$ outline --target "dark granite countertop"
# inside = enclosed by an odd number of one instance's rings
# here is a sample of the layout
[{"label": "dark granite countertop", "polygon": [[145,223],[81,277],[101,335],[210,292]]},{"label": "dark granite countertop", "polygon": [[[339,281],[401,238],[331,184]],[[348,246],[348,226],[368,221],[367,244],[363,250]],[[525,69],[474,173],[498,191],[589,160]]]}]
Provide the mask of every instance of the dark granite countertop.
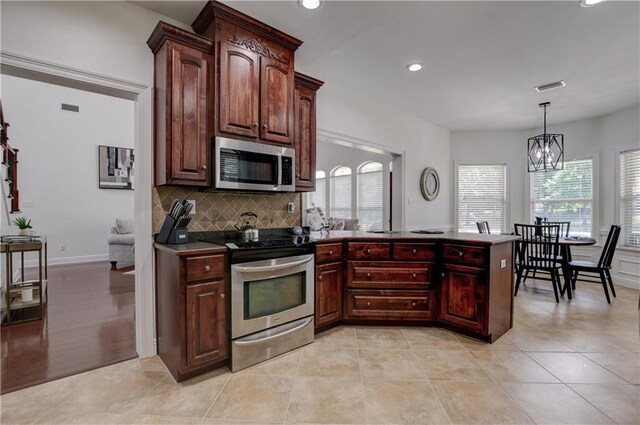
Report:
[{"label": "dark granite countertop", "polygon": [[463,233],[453,232],[445,232],[441,234],[422,234],[412,233],[408,231],[402,231],[395,233],[389,233],[385,234],[377,233],[371,233],[363,231],[333,231],[329,232],[311,232],[311,237],[319,242],[336,242],[348,239],[353,240],[361,239],[366,240],[388,241],[399,240],[414,239],[422,241],[444,241],[456,243],[470,243],[484,245],[495,245],[512,242],[520,239],[520,236],[492,234]]}]

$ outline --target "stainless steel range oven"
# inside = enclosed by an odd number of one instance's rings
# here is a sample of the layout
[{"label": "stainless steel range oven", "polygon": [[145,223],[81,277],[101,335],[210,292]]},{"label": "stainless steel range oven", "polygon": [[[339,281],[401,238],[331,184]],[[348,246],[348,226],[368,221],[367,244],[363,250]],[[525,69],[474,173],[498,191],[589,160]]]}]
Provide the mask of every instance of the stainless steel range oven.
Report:
[{"label": "stainless steel range oven", "polygon": [[[232,248],[231,257],[231,301],[232,371],[240,370],[313,341],[314,333],[314,250],[312,245],[304,246],[302,244],[269,248],[242,248],[235,244],[228,244]],[[253,246],[261,242],[252,242]]]}]

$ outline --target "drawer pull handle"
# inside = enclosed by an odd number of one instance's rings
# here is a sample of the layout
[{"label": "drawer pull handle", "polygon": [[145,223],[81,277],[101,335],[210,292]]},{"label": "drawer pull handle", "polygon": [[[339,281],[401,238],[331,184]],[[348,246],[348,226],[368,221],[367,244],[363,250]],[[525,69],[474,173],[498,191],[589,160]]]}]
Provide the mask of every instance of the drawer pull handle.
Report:
[{"label": "drawer pull handle", "polygon": [[267,130],[269,128],[268,124],[264,124],[263,127],[263,129]]},{"label": "drawer pull handle", "polygon": [[416,302],[414,302],[416,301],[412,302],[412,306],[415,307],[416,307]]},{"label": "drawer pull handle", "polygon": [[212,269],[211,268],[209,265],[205,265],[204,267],[204,271],[207,272],[208,272]]},{"label": "drawer pull handle", "polygon": [[202,167],[202,170],[207,170],[207,165],[202,165],[201,169]]},{"label": "drawer pull handle", "polygon": [[461,251],[458,253],[459,257],[463,257],[464,253]]},{"label": "drawer pull handle", "polygon": [[371,273],[368,273],[366,274],[367,278],[371,278]]},{"label": "drawer pull handle", "polygon": [[318,280],[323,280],[323,275],[319,275],[318,278]]},{"label": "drawer pull handle", "polygon": [[369,254],[371,254],[371,250],[369,247],[367,250],[366,248],[366,253]]},{"label": "drawer pull handle", "polygon": [[367,304],[367,306],[371,306],[371,302],[368,301]]},{"label": "drawer pull handle", "polygon": [[223,292],[221,295],[220,293],[220,298],[223,299],[225,298],[225,294]]},{"label": "drawer pull handle", "polygon": [[443,278],[445,278],[445,273],[442,273],[441,276]]},{"label": "drawer pull handle", "polygon": [[415,254],[417,253],[417,250],[416,249],[412,249],[412,253]]},{"label": "drawer pull handle", "polygon": [[332,251],[331,249],[329,252],[329,255],[333,255],[334,253],[333,249]]},{"label": "drawer pull handle", "polygon": [[258,128],[259,125],[258,122],[254,122],[253,126],[254,128]]},{"label": "drawer pull handle", "polygon": [[415,273],[414,274],[413,272],[412,277],[414,280],[417,276],[417,274]]}]

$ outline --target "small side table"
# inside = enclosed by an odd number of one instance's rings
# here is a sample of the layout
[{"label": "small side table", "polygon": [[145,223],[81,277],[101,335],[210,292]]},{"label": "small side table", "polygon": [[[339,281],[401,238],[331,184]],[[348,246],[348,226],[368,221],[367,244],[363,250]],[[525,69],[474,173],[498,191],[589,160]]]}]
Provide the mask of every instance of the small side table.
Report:
[{"label": "small side table", "polygon": [[[47,257],[47,241],[46,236],[19,237],[13,236],[1,236],[0,241],[0,253],[5,253],[6,274],[5,278],[6,286],[4,290],[4,302],[2,306],[2,313],[3,317],[2,326],[9,325],[31,321],[42,320],[44,316],[44,312],[47,296],[47,277],[48,272]],[[29,252],[38,252],[38,279],[25,280],[25,255]],[[13,282],[13,257],[15,253],[20,253],[21,265],[21,281]],[[26,289],[32,289],[32,300],[23,300],[21,292]]]}]

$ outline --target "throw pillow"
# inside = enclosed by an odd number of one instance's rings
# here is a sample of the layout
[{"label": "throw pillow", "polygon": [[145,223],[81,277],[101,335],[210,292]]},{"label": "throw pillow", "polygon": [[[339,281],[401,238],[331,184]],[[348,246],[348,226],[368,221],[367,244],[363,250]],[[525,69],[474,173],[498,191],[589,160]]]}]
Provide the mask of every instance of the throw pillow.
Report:
[{"label": "throw pillow", "polygon": [[135,231],[134,224],[134,220],[116,218],[116,229],[119,235],[120,234],[133,234]]}]

